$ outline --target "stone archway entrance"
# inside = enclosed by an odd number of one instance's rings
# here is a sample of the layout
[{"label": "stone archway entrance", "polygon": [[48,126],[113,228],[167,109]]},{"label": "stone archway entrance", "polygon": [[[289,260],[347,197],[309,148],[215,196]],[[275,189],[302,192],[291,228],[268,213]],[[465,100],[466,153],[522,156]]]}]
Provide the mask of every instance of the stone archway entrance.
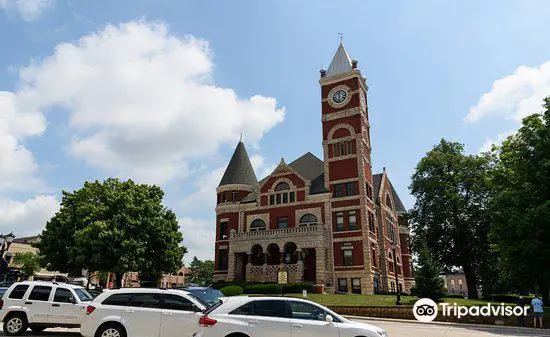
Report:
[{"label": "stone archway entrance", "polygon": [[304,273],[303,275],[304,281],[316,282],[316,252],[315,248],[307,248],[302,250],[304,255]]}]

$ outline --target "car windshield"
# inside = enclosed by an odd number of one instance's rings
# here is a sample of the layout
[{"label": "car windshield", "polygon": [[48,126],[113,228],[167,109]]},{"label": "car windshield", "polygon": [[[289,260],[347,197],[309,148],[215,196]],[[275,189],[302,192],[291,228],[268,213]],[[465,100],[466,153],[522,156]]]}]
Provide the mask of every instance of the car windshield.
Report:
[{"label": "car windshield", "polygon": [[188,289],[188,292],[194,296],[194,297],[207,304],[207,308],[218,303],[220,298],[224,296],[219,290],[215,289]]},{"label": "car windshield", "polygon": [[86,290],[78,288],[76,288],[74,289],[81,302],[91,301],[93,297],[89,294]]}]

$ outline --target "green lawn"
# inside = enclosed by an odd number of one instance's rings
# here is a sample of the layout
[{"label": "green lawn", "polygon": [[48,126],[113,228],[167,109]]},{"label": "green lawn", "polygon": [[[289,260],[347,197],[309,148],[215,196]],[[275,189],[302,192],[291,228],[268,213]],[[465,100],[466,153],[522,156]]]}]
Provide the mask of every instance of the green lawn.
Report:
[{"label": "green lawn", "polygon": [[[308,299],[326,306],[395,306],[396,295],[368,295],[346,294],[308,294],[307,300]],[[447,303],[467,306],[478,305],[487,305],[487,301],[454,298],[444,299]],[[414,296],[400,296],[405,306],[412,306],[416,302],[418,298]],[[302,294],[285,294],[285,296],[302,298]]]}]

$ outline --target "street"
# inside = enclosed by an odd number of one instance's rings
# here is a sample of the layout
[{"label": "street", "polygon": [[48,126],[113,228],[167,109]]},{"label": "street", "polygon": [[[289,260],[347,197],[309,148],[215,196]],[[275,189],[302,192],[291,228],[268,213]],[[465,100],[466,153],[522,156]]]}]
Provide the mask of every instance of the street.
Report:
[{"label": "street", "polygon": [[[422,323],[382,320],[360,319],[353,319],[359,322],[376,325],[386,329],[390,337],[404,336],[417,337],[462,337],[466,336],[487,337],[494,336],[505,337],[528,336],[550,336],[550,331],[527,328],[525,329],[509,327],[470,325],[460,324],[462,325]],[[40,334],[34,334],[29,330],[25,336],[36,336],[67,337],[80,336],[78,329],[49,329]],[[5,336],[3,332],[0,332],[0,336]]]}]

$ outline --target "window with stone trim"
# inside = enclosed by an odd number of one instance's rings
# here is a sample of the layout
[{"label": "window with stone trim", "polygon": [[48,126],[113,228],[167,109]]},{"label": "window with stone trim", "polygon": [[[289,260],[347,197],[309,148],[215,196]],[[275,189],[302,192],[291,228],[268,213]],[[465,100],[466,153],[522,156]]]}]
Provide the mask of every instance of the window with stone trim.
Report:
[{"label": "window with stone trim", "polygon": [[293,191],[291,192],[287,191],[291,189],[289,184],[285,182],[280,182],[282,183],[277,184],[274,189],[275,193],[276,194],[270,195],[270,205],[279,204],[286,204],[290,202],[291,203],[295,202],[295,192]]},{"label": "window with stone trim", "polygon": [[386,196],[386,206],[390,208],[392,208],[391,198],[389,194],[389,192]]},{"label": "window with stone trim", "polygon": [[368,199],[373,200],[373,192],[372,188],[368,182],[365,183],[366,186],[366,190],[367,198],[370,198]]},{"label": "window with stone trim", "polygon": [[371,246],[371,253],[372,257],[371,259],[373,267],[377,267],[377,258],[376,247],[374,243],[372,243]]},{"label": "window with stone trim", "polygon": [[228,250],[226,249],[221,249],[219,250],[218,259],[218,270],[227,270],[228,268]]},{"label": "window with stone trim", "polygon": [[220,240],[224,240],[228,238],[228,222],[226,221],[222,221],[221,223],[220,221],[219,234],[219,238]]},{"label": "window with stone trim", "polygon": [[338,281],[338,292],[346,293],[348,292],[347,279],[345,278],[339,278]]},{"label": "window with stone trim", "polygon": [[333,143],[332,146],[333,151],[332,152],[332,157],[340,157],[353,154],[355,153],[355,150],[353,144],[354,140],[347,140],[349,141],[344,141]]},{"label": "window with stone trim", "polygon": [[280,229],[284,228],[288,228],[288,218],[286,217],[278,217],[277,220],[277,228]]},{"label": "window with stone trim", "polygon": [[356,211],[354,210],[350,211],[348,211],[348,218],[349,230],[356,230],[358,229],[357,222]]},{"label": "window with stone trim", "polygon": [[357,294],[361,294],[361,279],[359,278],[353,278],[351,279],[352,289],[352,293]]},{"label": "window with stone trim", "polygon": [[346,183],[346,196],[351,196],[356,195],[355,182],[350,182]]},{"label": "window with stone trim", "polygon": [[250,226],[250,231],[259,231],[266,230],[266,223],[261,219],[257,219],[253,220]]},{"label": "window with stone trim", "polygon": [[357,195],[356,186],[355,187],[355,182],[347,182],[349,183],[344,183],[334,184],[333,187],[333,196],[334,198]]},{"label": "window with stone trim", "polygon": [[375,220],[374,213],[372,211],[368,211],[369,217],[369,229],[372,233],[376,233],[375,226]]},{"label": "window with stone trim", "polygon": [[343,264],[345,266],[352,266],[353,264],[353,248],[351,243],[344,243],[342,244]]},{"label": "window with stone trim", "polygon": [[299,221],[299,226],[306,226],[317,225],[317,218],[315,215],[311,214],[306,214],[302,216]]},{"label": "window with stone trim", "polygon": [[335,215],[336,231],[344,231],[344,212],[336,212]]}]

